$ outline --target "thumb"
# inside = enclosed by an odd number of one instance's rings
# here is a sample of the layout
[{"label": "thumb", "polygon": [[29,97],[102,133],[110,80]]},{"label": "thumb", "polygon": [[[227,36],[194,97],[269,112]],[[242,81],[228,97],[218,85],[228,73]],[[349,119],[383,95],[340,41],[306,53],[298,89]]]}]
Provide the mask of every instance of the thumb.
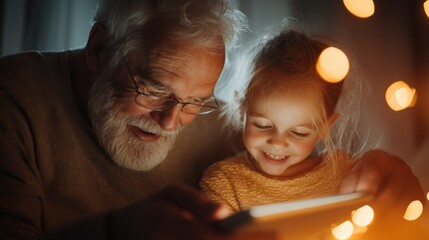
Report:
[{"label": "thumb", "polygon": [[357,165],[349,172],[343,178],[340,183],[340,187],[339,192],[343,194],[356,192],[359,181],[360,176],[361,172],[361,167]]}]

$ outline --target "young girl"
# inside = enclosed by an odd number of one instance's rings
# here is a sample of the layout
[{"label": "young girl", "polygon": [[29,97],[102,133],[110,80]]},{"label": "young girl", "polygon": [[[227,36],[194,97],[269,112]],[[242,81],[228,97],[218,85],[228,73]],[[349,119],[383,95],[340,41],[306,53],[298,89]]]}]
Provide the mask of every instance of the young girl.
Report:
[{"label": "young girl", "polygon": [[[284,201],[289,201],[323,196],[338,193],[339,184],[344,175],[353,165],[352,157],[340,150],[337,144],[341,139],[334,138],[331,131],[332,126],[340,116],[335,110],[341,95],[344,81],[337,83],[328,83],[319,76],[316,69],[316,63],[319,55],[328,46],[295,31],[284,31],[262,44],[252,61],[248,86],[237,109],[226,114],[229,119],[237,119],[238,124],[242,129],[242,136],[246,151],[212,165],[205,172],[200,184],[202,191],[213,200],[224,203],[234,212],[256,205]],[[239,90],[235,96],[240,99]],[[233,105],[227,106],[234,109]],[[340,126],[337,130],[342,131]]]}]

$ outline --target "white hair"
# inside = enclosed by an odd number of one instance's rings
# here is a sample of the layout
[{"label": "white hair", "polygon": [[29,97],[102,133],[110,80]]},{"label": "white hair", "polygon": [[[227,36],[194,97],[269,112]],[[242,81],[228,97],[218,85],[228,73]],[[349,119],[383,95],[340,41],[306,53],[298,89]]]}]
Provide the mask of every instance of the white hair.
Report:
[{"label": "white hair", "polygon": [[[118,64],[122,54],[126,55],[130,51],[142,48],[142,39],[154,38],[153,34],[160,23],[170,22],[174,24],[172,31],[168,35],[169,38],[179,41],[189,41],[199,46],[210,48],[228,47],[233,44],[238,37],[238,33],[247,26],[245,15],[236,9],[230,1],[226,0],[100,0],[95,16],[93,17],[93,21],[103,24],[107,31],[106,46],[113,50],[112,62],[114,66]],[[223,40],[220,47],[219,39]]]}]

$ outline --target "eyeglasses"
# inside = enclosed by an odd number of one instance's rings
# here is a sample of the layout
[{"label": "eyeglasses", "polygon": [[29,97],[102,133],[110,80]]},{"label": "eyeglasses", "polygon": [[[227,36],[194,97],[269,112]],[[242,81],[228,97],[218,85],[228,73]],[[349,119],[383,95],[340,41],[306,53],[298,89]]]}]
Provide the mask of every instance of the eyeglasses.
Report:
[{"label": "eyeglasses", "polygon": [[196,115],[204,115],[212,112],[216,110],[219,106],[214,96],[208,99],[201,99],[195,98],[192,100],[196,102],[184,102],[180,101],[172,94],[168,92],[158,90],[155,88],[150,86],[148,80],[143,79],[143,81],[137,82],[133,76],[130,69],[128,64],[123,55],[122,57],[128,72],[129,76],[133,81],[135,85],[135,89],[137,94],[135,98],[136,104],[142,107],[156,111],[164,111],[172,108],[178,104],[182,104],[181,111],[185,113]]}]

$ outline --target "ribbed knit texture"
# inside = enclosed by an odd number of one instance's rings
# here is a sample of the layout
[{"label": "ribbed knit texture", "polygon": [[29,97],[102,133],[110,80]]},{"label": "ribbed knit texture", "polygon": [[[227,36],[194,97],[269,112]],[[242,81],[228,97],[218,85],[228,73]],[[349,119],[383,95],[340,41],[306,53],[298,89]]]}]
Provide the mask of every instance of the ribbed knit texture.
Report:
[{"label": "ribbed knit texture", "polygon": [[251,168],[248,160],[247,153],[243,152],[237,156],[215,163],[206,170],[200,184],[201,191],[213,200],[227,204],[235,212],[257,205],[285,201],[291,201],[319,197],[337,193],[339,189],[339,184],[344,175],[352,166],[353,162],[344,155],[344,158],[336,162],[328,161],[324,161],[312,170],[291,178],[272,177],[258,172]]},{"label": "ribbed knit texture", "polygon": [[[252,206],[278,202],[299,200],[313,198],[330,195],[338,193],[340,181],[348,170],[353,166],[353,162],[344,153],[337,161],[331,160],[332,161],[325,160],[311,170],[293,177],[272,177],[255,171],[251,166],[249,156],[247,152],[242,152],[241,154],[216,163],[212,165],[206,170],[200,183],[201,191],[211,199],[227,205],[234,212],[247,209]],[[322,240],[332,239],[329,228],[311,238],[313,240]],[[302,231],[305,231],[304,225]]]}]

